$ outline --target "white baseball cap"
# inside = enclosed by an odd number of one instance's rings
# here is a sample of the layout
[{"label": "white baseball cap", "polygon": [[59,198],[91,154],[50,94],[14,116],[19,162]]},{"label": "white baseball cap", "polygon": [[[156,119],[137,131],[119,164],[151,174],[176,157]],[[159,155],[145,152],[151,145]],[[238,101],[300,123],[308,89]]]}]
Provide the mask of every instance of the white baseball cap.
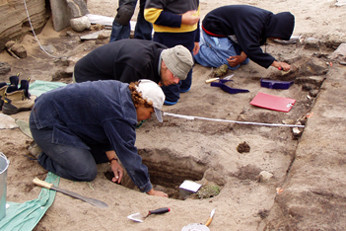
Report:
[{"label": "white baseball cap", "polygon": [[137,87],[137,91],[141,93],[143,98],[149,102],[152,102],[156,116],[159,122],[163,122],[162,113],[162,108],[165,100],[165,96],[160,86],[156,83],[150,80],[146,79],[142,79],[138,81],[139,83]]}]

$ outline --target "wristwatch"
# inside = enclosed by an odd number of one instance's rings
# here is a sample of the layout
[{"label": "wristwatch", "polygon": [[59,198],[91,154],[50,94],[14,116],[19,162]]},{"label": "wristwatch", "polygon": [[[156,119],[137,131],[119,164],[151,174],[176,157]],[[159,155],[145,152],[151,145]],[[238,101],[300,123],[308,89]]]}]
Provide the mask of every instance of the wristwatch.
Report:
[{"label": "wristwatch", "polygon": [[119,160],[115,157],[111,158],[109,161],[109,163],[112,163],[113,160],[117,161]]}]

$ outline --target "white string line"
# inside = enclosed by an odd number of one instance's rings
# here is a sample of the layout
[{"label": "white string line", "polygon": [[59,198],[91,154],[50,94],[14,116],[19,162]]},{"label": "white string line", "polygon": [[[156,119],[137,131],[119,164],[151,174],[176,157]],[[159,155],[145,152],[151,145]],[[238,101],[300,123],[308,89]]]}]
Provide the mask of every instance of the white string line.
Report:
[{"label": "white string line", "polygon": [[240,121],[221,119],[217,119],[204,117],[196,116],[191,116],[178,114],[166,112],[162,112],[164,116],[168,116],[185,119],[189,120],[193,120],[197,119],[210,121],[219,122],[233,123],[237,124],[254,125],[260,126],[279,127],[297,127],[304,128],[304,125],[286,124],[278,124],[268,123],[252,122]]},{"label": "white string line", "polygon": [[49,56],[56,58],[60,58],[61,57],[55,56],[47,52],[43,47],[37,37],[35,31],[31,22],[30,16],[27,8],[26,0],[22,0],[24,1],[24,7],[27,15],[28,21],[30,25],[31,29],[35,39],[39,45],[40,49]]}]

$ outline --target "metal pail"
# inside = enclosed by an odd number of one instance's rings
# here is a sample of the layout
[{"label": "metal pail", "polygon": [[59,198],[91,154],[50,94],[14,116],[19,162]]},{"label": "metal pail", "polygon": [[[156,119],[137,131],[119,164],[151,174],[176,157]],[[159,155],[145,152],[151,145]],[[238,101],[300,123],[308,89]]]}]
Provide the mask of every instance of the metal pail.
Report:
[{"label": "metal pail", "polygon": [[0,221],[6,214],[6,202],[7,184],[7,170],[9,165],[9,161],[6,157],[1,151],[0,154],[0,200]]}]

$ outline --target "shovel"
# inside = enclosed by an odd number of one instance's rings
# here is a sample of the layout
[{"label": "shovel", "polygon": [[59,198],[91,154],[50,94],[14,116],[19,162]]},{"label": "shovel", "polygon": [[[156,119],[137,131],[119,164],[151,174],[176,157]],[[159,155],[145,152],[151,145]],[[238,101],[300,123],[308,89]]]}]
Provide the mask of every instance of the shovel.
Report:
[{"label": "shovel", "polygon": [[164,208],[154,209],[156,210],[150,210],[146,216],[141,215],[138,211],[138,213],[131,214],[128,216],[126,217],[129,219],[136,222],[143,222],[149,215],[154,214],[162,214],[170,211],[170,209],[166,207],[162,207]]},{"label": "shovel", "polygon": [[33,179],[33,183],[37,185],[48,189],[57,191],[70,196],[74,198],[76,198],[89,203],[97,207],[102,208],[106,208],[109,206],[104,202],[96,199],[85,197],[76,193],[70,191],[57,187],[52,184],[45,181],[42,181],[36,177]]}]

